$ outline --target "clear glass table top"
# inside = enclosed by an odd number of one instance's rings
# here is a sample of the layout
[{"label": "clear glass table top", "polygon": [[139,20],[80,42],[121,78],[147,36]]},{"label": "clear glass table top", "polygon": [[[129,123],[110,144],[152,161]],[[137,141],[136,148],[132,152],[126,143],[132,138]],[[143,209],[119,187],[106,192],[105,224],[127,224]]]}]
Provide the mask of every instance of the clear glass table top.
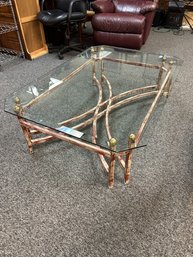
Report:
[{"label": "clear glass table top", "polygon": [[106,149],[110,148],[108,141],[112,137],[117,140],[117,146],[116,151],[122,151],[128,148],[128,136],[131,134],[137,134],[144,119],[156,96],[160,85],[164,80],[169,69],[171,70],[172,78],[173,82],[177,73],[176,68],[182,64],[181,60],[175,57],[166,56],[124,49],[105,46],[96,46],[88,49],[70,60],[65,62],[56,68],[10,95],[5,101],[5,111],[14,115],[16,115],[41,126],[50,128],[76,138],[99,146]]}]

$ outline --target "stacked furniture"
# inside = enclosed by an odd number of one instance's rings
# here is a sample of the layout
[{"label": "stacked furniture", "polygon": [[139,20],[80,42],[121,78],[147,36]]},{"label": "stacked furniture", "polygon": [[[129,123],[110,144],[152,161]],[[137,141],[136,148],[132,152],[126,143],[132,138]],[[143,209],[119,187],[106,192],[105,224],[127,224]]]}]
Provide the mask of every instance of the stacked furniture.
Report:
[{"label": "stacked furniture", "polygon": [[47,53],[48,51],[45,39],[43,27],[41,23],[37,19],[37,14],[40,9],[39,4],[39,0],[28,0],[26,3],[26,0],[0,0],[0,67],[2,67],[19,57],[25,57],[32,60],[42,55]]},{"label": "stacked furniture", "polygon": [[140,0],[97,0],[92,3],[92,7],[95,12],[95,14],[92,19],[92,23],[94,36],[94,40],[95,44],[100,44],[111,45],[128,48],[140,49],[142,45],[146,42],[151,28],[157,5],[157,3],[152,1]]},{"label": "stacked furniture", "polygon": [[0,0],[0,69],[2,69],[7,65],[14,61],[19,57],[24,56],[24,54],[20,36],[18,29],[17,23],[11,0]]}]

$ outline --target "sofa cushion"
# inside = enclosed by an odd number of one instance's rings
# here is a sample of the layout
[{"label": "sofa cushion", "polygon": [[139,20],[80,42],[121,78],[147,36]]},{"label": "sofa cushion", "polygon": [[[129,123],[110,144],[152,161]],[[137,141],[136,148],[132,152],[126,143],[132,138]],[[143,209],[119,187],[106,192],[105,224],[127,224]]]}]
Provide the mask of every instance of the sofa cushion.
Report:
[{"label": "sofa cushion", "polygon": [[100,45],[109,45],[127,48],[136,49],[140,49],[143,43],[143,35],[141,34],[116,33],[99,31],[94,31],[94,33],[93,35],[95,44]]},{"label": "sofa cushion", "polygon": [[139,14],[119,13],[99,13],[101,14],[95,14],[92,20],[92,25],[94,30],[109,32],[118,33],[125,33],[142,34],[144,30],[145,22],[145,18],[143,15]]}]

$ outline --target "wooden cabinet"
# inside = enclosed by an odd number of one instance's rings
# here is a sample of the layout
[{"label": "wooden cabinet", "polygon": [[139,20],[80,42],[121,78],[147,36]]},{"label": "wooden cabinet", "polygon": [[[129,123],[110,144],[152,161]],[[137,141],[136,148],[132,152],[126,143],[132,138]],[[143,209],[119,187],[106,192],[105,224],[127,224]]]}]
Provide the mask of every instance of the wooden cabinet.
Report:
[{"label": "wooden cabinet", "polygon": [[21,37],[22,42],[26,58],[31,59],[33,59],[45,54],[48,53],[48,49],[46,43],[43,27],[41,23],[37,20],[37,14],[40,10],[39,4],[39,0],[12,0],[13,5],[15,12],[18,26]]}]

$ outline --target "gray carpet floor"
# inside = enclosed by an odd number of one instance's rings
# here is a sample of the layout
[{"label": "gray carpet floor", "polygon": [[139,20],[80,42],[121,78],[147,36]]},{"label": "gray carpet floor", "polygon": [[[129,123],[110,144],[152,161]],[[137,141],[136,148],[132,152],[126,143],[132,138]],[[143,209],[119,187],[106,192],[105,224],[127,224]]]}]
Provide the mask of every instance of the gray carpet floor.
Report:
[{"label": "gray carpet floor", "polygon": [[165,33],[159,33],[152,30],[148,40],[141,50],[145,52],[164,53],[177,56],[184,61],[170,95],[152,133],[146,148],[136,151],[133,158],[131,179],[129,185],[125,186],[121,175],[117,175],[114,190],[108,189],[106,175],[97,156],[87,151],[62,142],[54,142],[36,147],[33,155],[29,154],[21,130],[15,117],[4,112],[4,99],[10,94],[34,79],[42,75],[73,56],[75,52],[68,53],[63,61],[59,60],[55,53],[46,55],[32,61],[23,60],[16,64],[6,68],[0,74],[0,117],[1,121],[0,138],[0,257],[107,257],[193,257],[193,251],[193,35],[188,30],[182,35],[174,35],[173,31]]}]

